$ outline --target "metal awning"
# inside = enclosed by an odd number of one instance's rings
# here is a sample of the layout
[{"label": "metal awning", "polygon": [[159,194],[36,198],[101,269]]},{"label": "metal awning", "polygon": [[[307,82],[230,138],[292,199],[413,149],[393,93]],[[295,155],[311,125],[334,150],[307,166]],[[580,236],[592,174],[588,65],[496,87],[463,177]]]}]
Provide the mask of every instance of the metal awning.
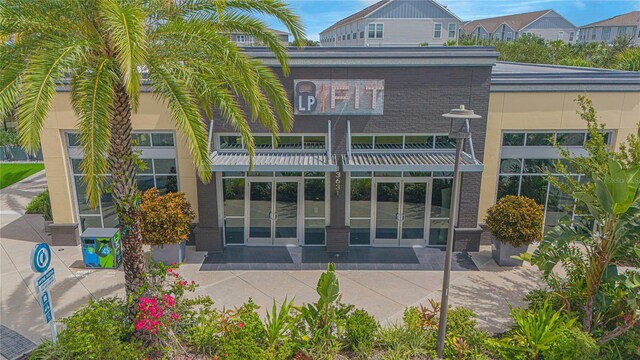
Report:
[{"label": "metal awning", "polygon": [[[282,152],[258,152],[255,156],[252,171],[290,171],[299,172],[303,171],[308,172],[337,172],[337,166],[335,156],[330,156],[326,153],[314,153]],[[212,155],[212,171],[216,172],[233,171],[249,171],[249,154],[246,152],[223,152],[215,151]]]},{"label": "metal awning", "polygon": [[[422,151],[420,152],[409,151],[405,152],[352,152],[350,156],[343,154],[343,170],[352,172],[357,171],[411,171],[434,172],[453,172],[455,159],[455,151]],[[460,167],[460,172],[483,172],[483,164],[467,153],[462,152],[461,156]]]}]

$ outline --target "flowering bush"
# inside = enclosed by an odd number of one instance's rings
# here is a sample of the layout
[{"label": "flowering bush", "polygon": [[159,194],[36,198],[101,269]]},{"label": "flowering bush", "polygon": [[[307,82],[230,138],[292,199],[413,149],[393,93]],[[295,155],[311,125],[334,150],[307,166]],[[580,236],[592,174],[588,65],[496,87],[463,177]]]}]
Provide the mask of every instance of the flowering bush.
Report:
[{"label": "flowering bush", "polygon": [[193,306],[198,303],[200,299],[190,300],[184,298],[185,293],[194,291],[197,285],[194,281],[188,282],[177,272],[178,264],[172,264],[167,266],[159,262],[151,263],[148,272],[144,278],[144,282],[139,294],[138,313],[134,323],[135,330],[139,333],[139,337],[145,339],[150,346],[163,353],[186,352],[179,337],[184,325],[180,322],[185,315],[193,313]]},{"label": "flowering bush", "polygon": [[140,207],[140,227],[143,240],[146,244],[153,245],[160,245],[178,243],[186,240],[191,230],[191,222],[195,218],[195,214],[186,198],[184,193],[169,193],[165,195],[161,195],[157,189],[153,188],[146,191],[143,196]]}]

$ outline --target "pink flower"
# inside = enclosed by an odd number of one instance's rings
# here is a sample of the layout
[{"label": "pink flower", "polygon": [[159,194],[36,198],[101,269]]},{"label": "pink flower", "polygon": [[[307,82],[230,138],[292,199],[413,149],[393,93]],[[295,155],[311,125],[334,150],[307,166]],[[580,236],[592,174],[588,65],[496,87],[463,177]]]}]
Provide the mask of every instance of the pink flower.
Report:
[{"label": "pink flower", "polygon": [[245,324],[243,322],[239,322],[238,325],[239,328],[243,328]]},{"label": "pink flower", "polygon": [[166,306],[173,307],[175,304],[175,300],[172,296],[167,294],[163,294],[163,299],[165,303]]},{"label": "pink flower", "polygon": [[176,313],[172,313],[172,316],[171,314],[172,319],[177,320],[181,317]]}]

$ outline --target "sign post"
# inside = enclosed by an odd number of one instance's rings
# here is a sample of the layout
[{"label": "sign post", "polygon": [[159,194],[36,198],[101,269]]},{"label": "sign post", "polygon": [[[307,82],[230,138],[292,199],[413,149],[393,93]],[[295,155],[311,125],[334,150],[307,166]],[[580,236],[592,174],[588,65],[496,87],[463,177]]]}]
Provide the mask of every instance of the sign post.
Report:
[{"label": "sign post", "polygon": [[51,261],[51,250],[47,243],[42,243],[35,246],[31,253],[31,267],[34,272],[41,273],[34,281],[34,284],[38,300],[40,304],[43,316],[44,323],[50,326],[52,341],[53,343],[57,343],[57,330],[55,326],[55,319],[49,289],[55,281],[55,273],[54,268],[49,268]]}]

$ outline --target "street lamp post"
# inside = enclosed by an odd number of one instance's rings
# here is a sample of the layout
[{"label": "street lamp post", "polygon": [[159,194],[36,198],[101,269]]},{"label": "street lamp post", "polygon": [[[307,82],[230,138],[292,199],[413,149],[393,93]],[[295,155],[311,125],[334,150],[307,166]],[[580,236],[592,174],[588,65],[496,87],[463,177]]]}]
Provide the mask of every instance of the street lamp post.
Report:
[{"label": "street lamp post", "polygon": [[478,119],[482,117],[475,114],[473,110],[465,109],[465,105],[460,105],[459,109],[453,109],[448,113],[441,116],[450,119],[450,127],[449,138],[456,140],[456,148],[452,191],[451,200],[451,209],[448,227],[448,231],[445,260],[441,304],[441,309],[438,334],[437,353],[438,357],[442,359],[445,341],[450,278],[454,237],[454,230],[458,219],[460,190],[461,178],[459,168],[461,154],[464,142],[471,137],[469,122],[470,119]]}]

